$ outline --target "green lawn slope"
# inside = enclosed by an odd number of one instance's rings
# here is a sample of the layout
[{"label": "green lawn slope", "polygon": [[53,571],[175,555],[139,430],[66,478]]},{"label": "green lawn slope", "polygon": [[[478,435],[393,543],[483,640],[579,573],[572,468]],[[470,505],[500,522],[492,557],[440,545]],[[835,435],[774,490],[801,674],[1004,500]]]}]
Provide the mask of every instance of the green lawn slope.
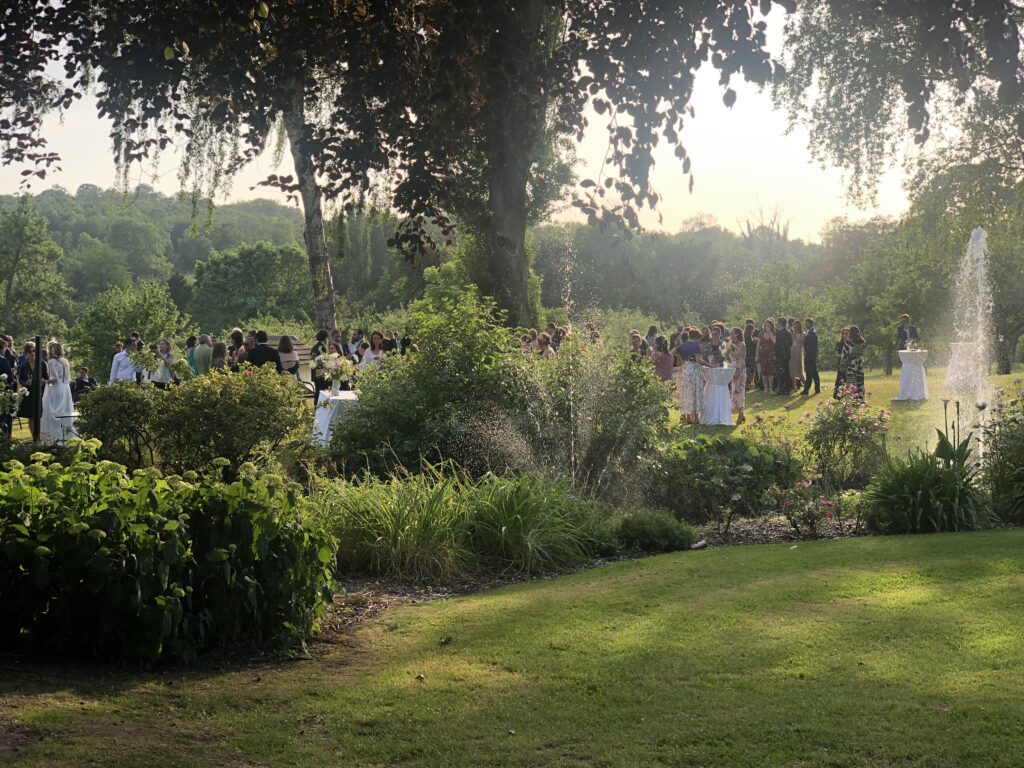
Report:
[{"label": "green lawn slope", "polygon": [[304,660],[150,675],[33,667],[5,658],[0,670],[0,762],[14,766],[581,766],[1019,766],[1024,764],[1024,530],[828,541],[687,552],[606,566],[573,576],[512,586],[472,596],[396,607]]}]

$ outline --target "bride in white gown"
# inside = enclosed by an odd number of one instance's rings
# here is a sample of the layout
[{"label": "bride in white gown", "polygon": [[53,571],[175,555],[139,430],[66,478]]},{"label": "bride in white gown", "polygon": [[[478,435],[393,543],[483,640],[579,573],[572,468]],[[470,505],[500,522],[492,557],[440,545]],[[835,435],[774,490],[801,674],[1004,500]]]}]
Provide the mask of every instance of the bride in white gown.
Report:
[{"label": "bride in white gown", "polygon": [[42,400],[42,418],[40,428],[40,437],[43,442],[51,444],[63,444],[72,433],[73,425],[69,419],[61,419],[60,416],[68,416],[74,412],[74,405],[70,385],[70,365],[64,356],[61,344],[57,342],[51,342],[48,347],[47,372],[47,381]]}]

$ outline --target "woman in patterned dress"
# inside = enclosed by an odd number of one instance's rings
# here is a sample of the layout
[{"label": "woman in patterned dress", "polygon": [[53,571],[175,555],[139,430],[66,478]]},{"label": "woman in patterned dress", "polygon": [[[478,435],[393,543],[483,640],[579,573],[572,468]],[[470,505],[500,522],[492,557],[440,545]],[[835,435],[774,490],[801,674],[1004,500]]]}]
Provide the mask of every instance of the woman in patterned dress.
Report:
[{"label": "woman in patterned dress", "polygon": [[865,399],[864,353],[867,343],[866,339],[862,336],[858,326],[850,326],[849,339],[846,345],[846,383],[856,387],[857,391],[856,397],[861,400]]},{"label": "woman in patterned dress", "polygon": [[680,408],[684,422],[694,424],[698,422],[703,403],[703,377],[698,360],[701,354],[701,330],[693,329],[688,334],[688,338],[675,348],[674,353],[679,356],[682,361],[679,380]]}]

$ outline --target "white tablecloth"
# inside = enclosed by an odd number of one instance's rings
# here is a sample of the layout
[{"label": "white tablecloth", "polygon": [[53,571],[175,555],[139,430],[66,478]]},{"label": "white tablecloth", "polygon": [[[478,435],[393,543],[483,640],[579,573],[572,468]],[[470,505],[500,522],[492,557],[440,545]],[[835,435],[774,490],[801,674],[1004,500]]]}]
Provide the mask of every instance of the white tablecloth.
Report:
[{"label": "white tablecloth", "polygon": [[703,409],[700,420],[703,425],[724,425],[733,426],[729,385],[737,371],[733,368],[720,368],[702,367],[703,376],[705,381],[703,403]]},{"label": "white tablecloth", "polygon": [[922,401],[928,399],[928,389],[925,369],[924,367],[928,354],[928,350],[900,350],[898,354],[902,363],[899,392],[894,401]]},{"label": "white tablecloth", "polygon": [[343,391],[336,395],[322,396],[315,410],[315,417],[313,433],[314,444],[326,447],[330,444],[334,423],[343,418],[344,414],[358,399],[356,393],[351,391]]}]

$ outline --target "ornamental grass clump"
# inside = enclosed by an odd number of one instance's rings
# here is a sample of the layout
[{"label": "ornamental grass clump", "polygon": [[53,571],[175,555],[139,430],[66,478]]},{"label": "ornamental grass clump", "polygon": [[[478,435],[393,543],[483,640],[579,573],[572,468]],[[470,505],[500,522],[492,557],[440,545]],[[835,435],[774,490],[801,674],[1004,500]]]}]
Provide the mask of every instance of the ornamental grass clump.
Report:
[{"label": "ornamental grass clump", "polygon": [[190,661],[207,650],[264,647],[295,649],[315,630],[330,594],[333,541],[305,518],[304,503],[293,485],[272,476],[222,483],[219,474],[164,476],[154,467],[129,473],[123,465],[96,459],[97,441],[79,442],[65,465],[46,453],[34,453],[29,464],[9,460],[0,478],[0,647],[9,650],[103,659],[135,664],[169,660]]},{"label": "ornamental grass clump", "polygon": [[337,559],[339,572],[367,574],[405,580],[448,582],[481,573],[533,573],[580,564],[614,549],[614,541],[606,523],[607,513],[603,506],[577,494],[566,482],[537,475],[471,477],[451,464],[427,466],[420,473],[382,478],[369,475],[351,482],[321,480],[315,492],[317,515],[340,542]]}]

